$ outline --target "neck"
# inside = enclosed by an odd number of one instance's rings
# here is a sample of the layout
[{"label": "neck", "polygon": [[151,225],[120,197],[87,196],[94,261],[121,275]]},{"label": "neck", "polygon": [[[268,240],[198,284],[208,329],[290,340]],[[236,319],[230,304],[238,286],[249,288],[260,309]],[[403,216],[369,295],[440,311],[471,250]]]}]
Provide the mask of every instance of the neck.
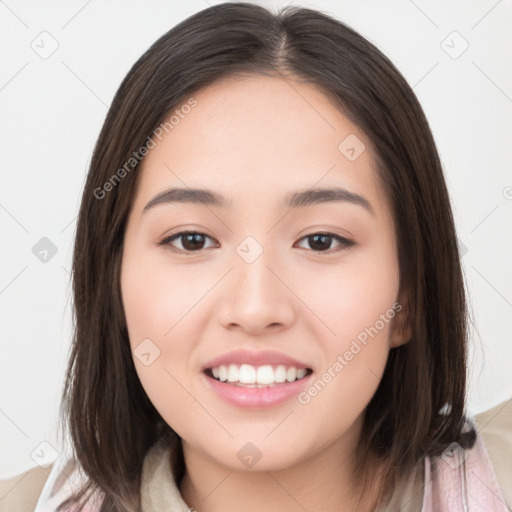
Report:
[{"label": "neck", "polygon": [[[212,512],[220,510],[224,512],[238,512],[242,509],[247,512],[266,510],[293,512],[303,512],[307,510],[320,510],[328,512],[367,512],[375,510],[379,479],[373,478],[371,486],[361,495],[363,482],[356,482],[354,478],[355,458],[355,447],[359,432],[359,425],[353,425],[354,431],[347,432],[333,443],[306,460],[301,460],[289,468],[273,471],[237,471],[219,464],[183,441],[183,451],[186,469],[185,474],[180,484],[180,492],[187,505],[197,512]],[[376,460],[372,460],[371,473],[377,474]]]}]

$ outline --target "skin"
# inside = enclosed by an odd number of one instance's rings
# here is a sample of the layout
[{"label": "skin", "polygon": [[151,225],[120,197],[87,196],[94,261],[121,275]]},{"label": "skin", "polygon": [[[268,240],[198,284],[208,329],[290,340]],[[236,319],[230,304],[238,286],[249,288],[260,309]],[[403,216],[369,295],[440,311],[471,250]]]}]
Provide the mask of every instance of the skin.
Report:
[{"label": "skin", "polygon": [[[249,76],[224,79],[194,94],[198,104],[143,160],[139,185],[127,225],[121,272],[122,296],[132,350],[148,337],[161,353],[148,367],[133,357],[142,386],[162,417],[182,438],[187,472],[179,487],[187,504],[200,512],[245,510],[250,511],[356,510],[358,483],[354,481],[354,451],[360,434],[363,413],[380,382],[390,349],[409,340],[402,309],[308,404],[300,404],[295,397],[279,405],[257,410],[240,409],[217,396],[202,379],[201,367],[209,359],[235,349],[274,349],[306,362],[314,370],[313,383],[346,351],[359,333],[376,322],[379,316],[401,301],[394,225],[390,208],[374,168],[370,141],[315,86],[279,78]],[[285,193],[314,187],[339,186],[366,197],[374,214],[357,204],[339,201],[288,209],[281,204]],[[170,187],[209,188],[233,200],[228,208],[181,203],[161,204],[141,213],[150,199]],[[186,240],[179,238],[164,247],[157,242],[180,230],[206,233],[202,250],[185,254]],[[355,134],[367,148],[354,162],[349,161],[337,147],[349,134]],[[328,251],[321,252],[306,235],[328,231],[357,242],[347,249],[333,239],[326,240]],[[250,265],[235,250],[246,236],[252,236],[264,250]],[[251,469],[243,466],[236,454],[248,441],[254,444],[263,456]],[[377,485],[373,485],[358,510],[371,510]]]}]

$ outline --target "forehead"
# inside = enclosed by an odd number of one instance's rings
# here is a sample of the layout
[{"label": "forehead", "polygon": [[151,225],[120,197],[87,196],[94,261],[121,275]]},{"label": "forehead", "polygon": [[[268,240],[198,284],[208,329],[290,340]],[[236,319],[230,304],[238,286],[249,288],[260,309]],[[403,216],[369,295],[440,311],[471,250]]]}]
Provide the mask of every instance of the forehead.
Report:
[{"label": "forehead", "polygon": [[187,98],[172,111],[178,111],[173,128],[163,135],[145,157],[139,170],[141,174],[137,201],[147,201],[155,194],[170,186],[199,187],[223,191],[230,198],[236,190],[239,201],[253,197],[270,198],[273,193],[283,195],[292,190],[317,186],[341,186],[366,196],[379,195],[369,141],[363,132],[339,111],[325,94],[313,85],[287,79],[252,75],[224,79],[200,90],[193,95],[195,107],[179,110],[191,98]]}]

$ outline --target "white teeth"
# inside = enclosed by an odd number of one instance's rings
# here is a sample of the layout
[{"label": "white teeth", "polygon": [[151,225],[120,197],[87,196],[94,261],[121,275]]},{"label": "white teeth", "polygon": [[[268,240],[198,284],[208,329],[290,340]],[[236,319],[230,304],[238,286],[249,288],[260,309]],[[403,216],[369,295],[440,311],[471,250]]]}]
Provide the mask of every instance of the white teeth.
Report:
[{"label": "white teeth", "polygon": [[227,367],[223,365],[222,365],[218,367],[219,376],[219,380],[223,382],[227,380],[227,376],[228,372],[227,371]]},{"label": "white teeth", "polygon": [[301,379],[302,378],[306,375],[307,371],[306,369],[302,368],[297,370],[297,379]]},{"label": "white teeth", "polygon": [[228,382],[237,382],[239,377],[239,368],[238,366],[234,364],[230,364],[228,368],[227,377]]},{"label": "white teeth", "polygon": [[280,365],[276,368],[275,373],[275,382],[278,383],[282,383],[286,380],[287,370],[286,372],[286,367],[282,365]]},{"label": "white teeth", "polygon": [[268,365],[264,365],[266,366],[262,366],[258,367],[257,372],[257,383],[260,384],[270,384],[275,382],[274,373],[272,366]]},{"label": "white teeth", "polygon": [[289,367],[287,371],[287,375],[286,378],[288,382],[293,382],[295,379],[296,381],[297,373],[297,369],[293,367]]},{"label": "white teeth", "polygon": [[292,382],[306,376],[307,372],[306,368],[287,367],[283,365],[279,365],[275,367],[271,365],[265,365],[257,367],[249,364],[244,364],[240,365],[234,364],[229,364],[211,368],[214,378],[222,382],[226,382],[251,385],[271,385],[277,383]]},{"label": "white teeth", "polygon": [[244,364],[243,363],[240,367],[239,374],[239,382],[242,383],[252,384],[256,383],[256,371],[254,367],[250,365]]}]

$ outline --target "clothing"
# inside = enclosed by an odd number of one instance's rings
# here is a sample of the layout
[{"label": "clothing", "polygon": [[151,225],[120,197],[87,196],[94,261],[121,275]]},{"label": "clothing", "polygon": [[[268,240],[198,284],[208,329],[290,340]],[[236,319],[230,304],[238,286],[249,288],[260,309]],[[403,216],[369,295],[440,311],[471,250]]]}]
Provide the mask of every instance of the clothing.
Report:
[{"label": "clothing", "polygon": [[[477,427],[477,439],[474,447],[464,452],[457,449],[446,452],[443,457],[424,458],[408,476],[394,491],[391,503],[379,512],[506,512],[512,508],[512,399],[468,420]],[[48,469],[34,468],[14,478],[0,482],[0,512],[55,512],[56,506],[84,476],[73,462],[64,456]],[[183,500],[171,474],[169,453],[161,442],[157,442],[146,455],[143,466],[141,488],[141,500],[142,512],[187,512],[191,510]],[[99,499],[95,507],[88,508],[83,512],[96,512],[99,508]]]}]

